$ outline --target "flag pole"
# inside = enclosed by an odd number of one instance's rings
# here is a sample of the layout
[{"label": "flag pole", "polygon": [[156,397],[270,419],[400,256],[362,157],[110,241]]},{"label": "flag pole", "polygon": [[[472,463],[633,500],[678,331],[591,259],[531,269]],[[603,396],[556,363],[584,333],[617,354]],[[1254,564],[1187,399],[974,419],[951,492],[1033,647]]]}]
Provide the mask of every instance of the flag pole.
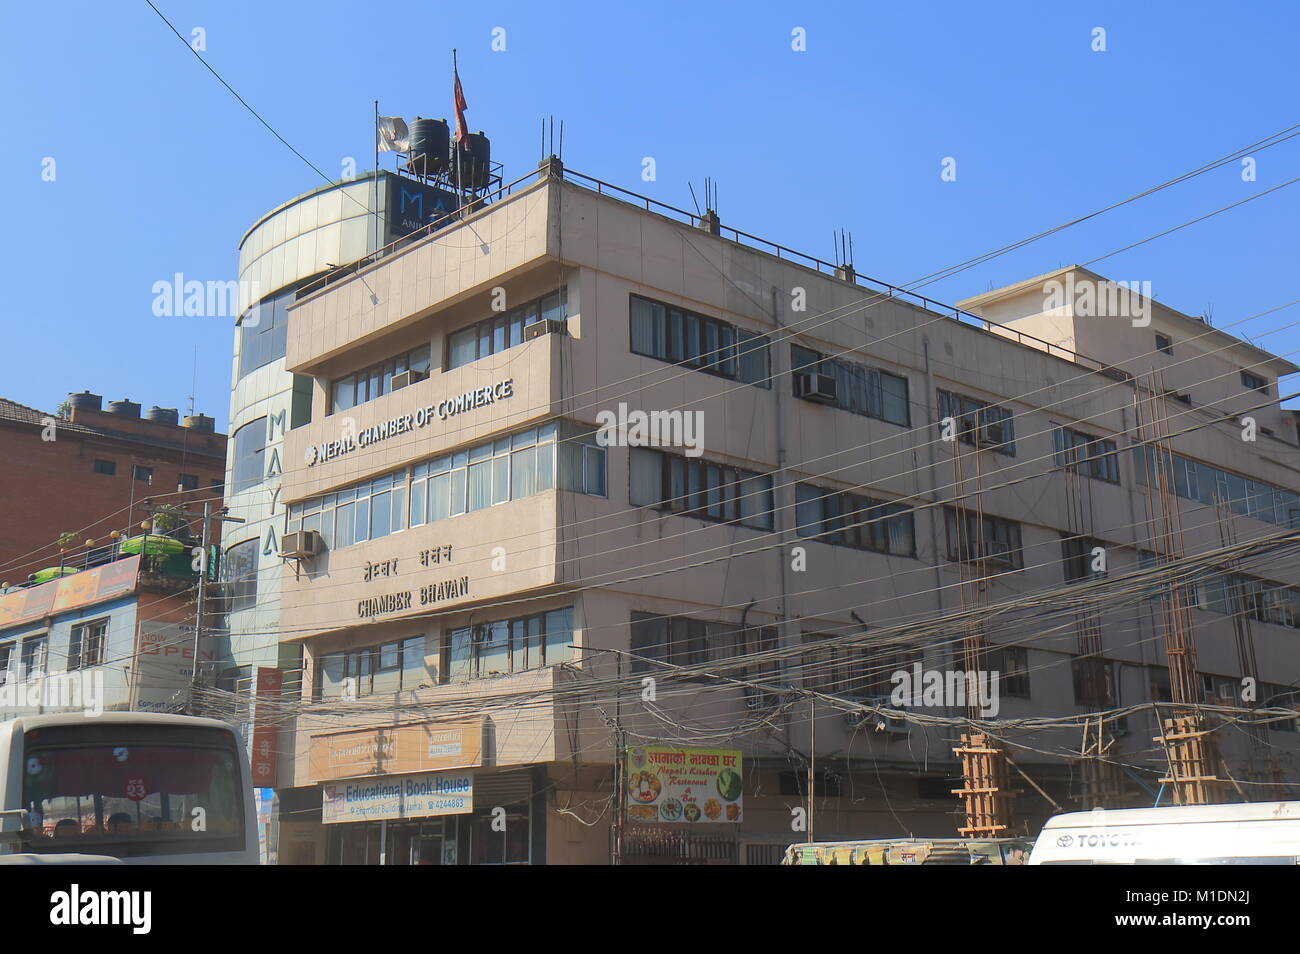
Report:
[{"label": "flag pole", "polygon": [[[455,167],[456,189],[459,204],[463,206],[465,201],[462,187],[461,166],[461,152],[462,144],[458,135],[453,141],[452,148],[455,154]],[[458,112],[455,96],[456,87],[458,83],[458,74],[457,51],[453,47],[453,109]],[[461,132],[458,127],[457,133]]]},{"label": "flag pole", "polygon": [[378,209],[379,183],[379,114],[378,101],[377,98],[374,102],[374,151],[375,169],[373,189],[374,237],[374,245],[371,252],[378,252],[380,240],[380,221]]}]

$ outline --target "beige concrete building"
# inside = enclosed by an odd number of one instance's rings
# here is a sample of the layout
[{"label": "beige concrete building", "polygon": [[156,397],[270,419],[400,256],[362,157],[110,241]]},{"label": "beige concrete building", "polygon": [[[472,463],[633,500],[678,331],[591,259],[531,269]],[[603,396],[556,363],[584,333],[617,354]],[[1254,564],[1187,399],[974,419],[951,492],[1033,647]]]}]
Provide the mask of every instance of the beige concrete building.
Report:
[{"label": "beige concrete building", "polygon": [[[808,838],[800,816],[810,809],[816,839],[954,834],[961,823],[953,749],[965,707],[950,700],[890,720],[852,706],[887,701],[896,671],[961,669],[962,568],[979,553],[980,604],[1007,606],[983,626],[999,688],[999,731],[1032,783],[1016,803],[1028,828],[1080,797],[1079,726],[1017,726],[1013,720],[1114,711],[1105,729],[1133,803],[1151,804],[1162,768],[1150,700],[1162,698],[1162,604],[1146,590],[1113,582],[1145,565],[1150,500],[1133,453],[1135,374],[1161,368],[1177,466],[1186,555],[1278,534],[1299,519],[1296,420],[1278,407],[1278,379],[1297,367],[1148,299],[1150,324],[1051,301],[1051,280],[1100,281],[1074,268],[969,300],[962,314],[859,278],[850,267],[809,259],[563,171],[556,162],[458,223],[389,251],[343,279],[303,289],[289,310],[286,370],[313,380],[311,419],[284,437],[281,638],[305,648],[304,694],[295,723],[280,736],[281,859],[348,863],[608,863],[619,730],[637,750],[659,745],[742,752],[743,798],[730,821],[710,798],[680,819],[627,822],[625,862],[683,852],[714,861],[772,863],[786,844]],[[1300,574],[1288,549],[1238,567],[1250,606],[1232,614],[1224,587],[1199,586],[1195,625],[1208,702],[1241,680],[1241,627],[1273,702],[1299,680]],[[1229,728],[1218,734],[1234,778],[1263,779],[1260,758],[1296,781],[1296,723],[1278,720],[1253,741]],[[406,782],[438,789],[439,804],[397,821],[363,806]],[[673,446],[637,447],[636,412],[687,412]],[[1084,614],[1059,600],[1066,586],[1111,588]],[[1105,581],[1078,567],[1094,545],[1105,549]],[[633,421],[626,440],[608,441],[608,414]],[[1250,412],[1259,429],[1248,443],[1236,418]]]}]

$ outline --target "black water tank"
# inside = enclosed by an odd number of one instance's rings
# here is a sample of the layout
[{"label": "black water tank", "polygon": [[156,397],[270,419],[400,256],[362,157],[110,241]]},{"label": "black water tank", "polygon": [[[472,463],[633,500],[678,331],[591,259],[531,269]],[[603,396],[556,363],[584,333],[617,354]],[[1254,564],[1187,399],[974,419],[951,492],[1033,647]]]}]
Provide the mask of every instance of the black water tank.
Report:
[{"label": "black water tank", "polygon": [[150,421],[177,427],[178,421],[178,409],[169,409],[153,406],[145,414],[145,418]]},{"label": "black water tank", "polygon": [[124,399],[120,401],[109,402],[108,409],[108,413],[129,418],[139,418],[141,406],[139,403],[132,402],[128,399]]},{"label": "black water tank", "polygon": [[87,409],[99,411],[102,410],[102,403],[103,399],[101,395],[93,394],[86,389],[82,392],[78,393],[70,393],[68,396],[68,404],[74,409]]},{"label": "black water tank", "polygon": [[461,144],[458,152],[460,169],[459,173],[461,188],[475,191],[485,189],[489,183],[490,161],[490,140],[480,131],[476,133],[469,133]]},{"label": "black water tank", "polygon": [[417,117],[410,126],[409,149],[409,163],[412,171],[420,175],[438,175],[447,169],[450,137],[447,121],[442,119],[426,119]]},{"label": "black water tank", "polygon": [[183,419],[182,426],[203,433],[213,433],[215,428],[215,420],[208,416],[200,414],[187,416]]}]

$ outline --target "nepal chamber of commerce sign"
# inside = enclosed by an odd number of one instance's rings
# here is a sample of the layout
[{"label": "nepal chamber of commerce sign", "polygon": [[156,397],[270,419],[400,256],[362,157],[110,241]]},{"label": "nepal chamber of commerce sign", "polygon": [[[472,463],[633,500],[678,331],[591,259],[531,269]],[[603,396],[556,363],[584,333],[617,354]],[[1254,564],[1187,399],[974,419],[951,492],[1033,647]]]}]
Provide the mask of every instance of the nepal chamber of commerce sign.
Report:
[{"label": "nepal chamber of commerce sign", "polygon": [[626,754],[626,816],[628,820],[651,823],[739,823],[742,819],[743,787],[743,767],[741,751],[654,746],[629,747]]},{"label": "nepal chamber of commerce sign", "polygon": [[466,772],[426,773],[388,778],[369,778],[324,784],[322,788],[322,820],[325,824],[376,820],[416,818],[471,813],[473,805],[473,774]]},{"label": "nepal chamber of commerce sign", "polygon": [[349,432],[346,427],[338,439],[308,446],[304,452],[304,462],[309,466],[336,459],[359,449],[369,447],[395,436],[424,428],[436,420],[444,421],[458,414],[494,403],[514,396],[513,379],[507,379],[441,401],[355,432]]}]

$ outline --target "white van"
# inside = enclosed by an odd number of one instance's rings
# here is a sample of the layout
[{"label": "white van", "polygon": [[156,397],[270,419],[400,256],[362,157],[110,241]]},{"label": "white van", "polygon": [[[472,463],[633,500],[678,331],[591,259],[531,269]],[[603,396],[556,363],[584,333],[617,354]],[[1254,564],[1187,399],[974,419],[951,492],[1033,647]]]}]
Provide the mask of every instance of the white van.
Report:
[{"label": "white van", "polygon": [[1119,864],[1205,864],[1209,865],[1300,864],[1300,801],[1114,810],[1103,809],[1058,815],[1048,820],[1035,842],[1028,864],[1032,865],[1057,864],[1082,865]]}]

